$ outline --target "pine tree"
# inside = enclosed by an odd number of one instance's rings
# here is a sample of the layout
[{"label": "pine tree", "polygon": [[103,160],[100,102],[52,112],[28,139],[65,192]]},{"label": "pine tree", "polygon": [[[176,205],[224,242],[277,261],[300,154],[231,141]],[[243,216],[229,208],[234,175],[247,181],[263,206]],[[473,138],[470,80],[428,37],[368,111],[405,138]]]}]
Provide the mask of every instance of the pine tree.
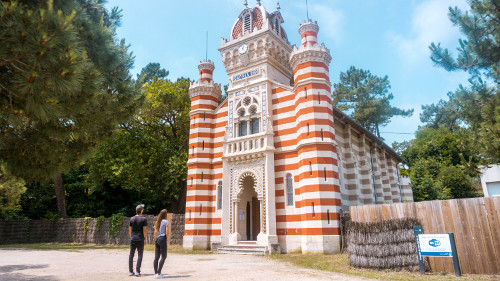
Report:
[{"label": "pine tree", "polygon": [[137,80],[139,84],[143,84],[151,82],[155,79],[160,79],[160,80],[164,79],[169,75],[169,71],[165,70],[166,69],[161,68],[160,63],[155,63],[151,62],[146,65],[137,76]]},{"label": "pine tree", "polygon": [[379,128],[388,124],[390,119],[394,116],[400,116],[407,117],[413,115],[413,109],[405,110],[394,107],[389,104],[393,97],[392,93],[389,93],[390,87],[390,83],[387,76],[379,77],[371,74],[369,70],[358,69],[352,66],[345,72],[340,72],[340,82],[334,85],[333,96],[334,94],[333,105],[347,113],[358,123],[373,133],[380,138],[380,133]]},{"label": "pine tree", "polygon": [[423,106],[424,111],[421,117],[422,121],[432,126],[445,126],[451,130],[459,128],[464,129],[471,138],[471,142],[477,145],[485,161],[489,163],[498,163],[500,159],[500,2],[493,0],[469,0],[470,10],[465,12],[455,7],[449,9],[449,17],[452,23],[459,27],[466,39],[460,39],[457,56],[452,55],[450,51],[439,44],[432,43],[429,47],[431,51],[431,60],[438,66],[450,71],[465,71],[471,75],[469,87],[460,86],[458,90],[449,95],[449,101],[440,101],[437,105]]},{"label": "pine tree", "polygon": [[115,29],[120,19],[120,12],[116,7],[109,13],[104,7],[104,1],[79,0],[57,1],[26,1],[1,1],[0,12],[0,74],[0,161],[6,164],[8,172],[29,182],[53,178],[57,197],[59,217],[66,217],[64,194],[61,174],[83,160],[98,142],[112,133],[118,123],[127,120],[135,110],[138,98],[129,73],[133,60],[124,41],[117,42]]}]

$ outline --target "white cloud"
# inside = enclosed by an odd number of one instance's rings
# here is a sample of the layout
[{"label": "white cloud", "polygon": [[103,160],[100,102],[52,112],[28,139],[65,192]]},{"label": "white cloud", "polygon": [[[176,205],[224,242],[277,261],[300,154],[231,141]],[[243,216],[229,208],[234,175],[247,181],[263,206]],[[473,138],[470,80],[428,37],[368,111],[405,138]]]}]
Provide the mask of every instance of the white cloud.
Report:
[{"label": "white cloud", "polygon": [[419,4],[415,7],[411,21],[411,31],[407,34],[395,34],[391,32],[387,34],[390,43],[395,46],[400,56],[409,63],[413,64],[418,62],[421,58],[430,56],[428,46],[433,42],[440,42],[445,45],[456,41],[460,34],[459,29],[450,22],[448,15],[449,7],[453,7],[457,6],[463,10],[468,7],[465,0],[429,0]]}]

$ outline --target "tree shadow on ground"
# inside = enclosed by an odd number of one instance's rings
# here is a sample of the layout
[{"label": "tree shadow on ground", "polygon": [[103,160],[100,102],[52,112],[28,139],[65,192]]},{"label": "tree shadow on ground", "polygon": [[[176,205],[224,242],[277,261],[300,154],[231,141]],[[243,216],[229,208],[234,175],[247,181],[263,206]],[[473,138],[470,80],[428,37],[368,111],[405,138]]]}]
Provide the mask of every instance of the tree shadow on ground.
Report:
[{"label": "tree shadow on ground", "polygon": [[48,264],[29,265],[25,265],[21,264],[22,265],[8,265],[0,266],[0,272],[5,273],[6,273],[19,270],[32,269],[47,268],[48,266]]},{"label": "tree shadow on ground", "polygon": [[47,268],[49,264],[27,265],[20,265],[10,265],[0,266],[0,280],[39,280],[43,281],[56,280],[61,280],[56,277],[51,275],[43,276],[38,276],[20,273],[21,272],[13,272],[18,271],[29,269],[34,269]]}]

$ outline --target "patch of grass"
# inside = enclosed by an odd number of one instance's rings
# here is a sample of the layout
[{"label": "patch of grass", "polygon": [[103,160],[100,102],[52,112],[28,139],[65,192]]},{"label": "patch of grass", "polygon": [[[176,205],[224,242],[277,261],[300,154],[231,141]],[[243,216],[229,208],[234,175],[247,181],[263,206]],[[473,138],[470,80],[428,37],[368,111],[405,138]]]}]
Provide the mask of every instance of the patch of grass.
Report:
[{"label": "patch of grass", "polygon": [[183,254],[188,254],[188,255],[192,254],[199,255],[204,255],[211,254],[213,253],[209,250],[191,250],[185,249],[180,245],[169,245],[167,249],[168,249],[168,253]]},{"label": "patch of grass", "polygon": [[[17,249],[40,250],[57,250],[74,251],[94,249],[119,250],[129,250],[129,245],[104,244],[94,244],[72,243],[34,243],[32,244],[18,244],[0,245],[0,249]],[[168,249],[168,253],[181,254],[196,254],[201,255],[212,254],[212,252],[208,250],[188,250],[179,245],[169,245],[167,249]],[[154,244],[145,244],[145,251],[154,251],[155,249]]]},{"label": "patch of grass", "polygon": [[[168,253],[180,254],[187,255],[202,255],[211,254],[213,253],[209,250],[191,250],[185,249],[180,245],[169,245],[167,248]],[[145,251],[155,251],[155,246],[152,244],[146,244],[145,247]]]},{"label": "patch of grass", "polygon": [[0,245],[0,249],[18,249],[41,250],[64,250],[73,251],[77,250],[98,249],[105,249],[110,250],[123,249],[127,249],[130,247],[127,245],[123,245],[107,244],[103,245],[99,244],[94,244],[72,243],[35,243],[31,244],[18,244]]},{"label": "patch of grass", "polygon": [[[402,281],[411,280],[436,280],[440,281],[449,280],[457,280],[453,273],[427,273],[423,276],[416,272],[401,271],[379,270],[359,269],[350,267],[347,254],[324,255],[320,254],[276,254],[267,256],[272,259],[288,262],[301,267],[321,270],[368,278],[382,280],[398,280]],[[462,276],[459,280],[499,280],[499,276],[487,275],[477,275],[467,274]]]}]

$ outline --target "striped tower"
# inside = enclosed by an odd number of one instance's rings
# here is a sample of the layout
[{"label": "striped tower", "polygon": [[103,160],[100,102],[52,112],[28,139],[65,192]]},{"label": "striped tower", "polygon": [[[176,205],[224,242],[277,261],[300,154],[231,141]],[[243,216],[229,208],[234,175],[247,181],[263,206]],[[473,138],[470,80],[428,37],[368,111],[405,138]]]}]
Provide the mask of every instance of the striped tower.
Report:
[{"label": "striped tower", "polygon": [[329,65],[331,58],[329,51],[323,44],[321,46],[317,44],[317,34],[319,28],[316,22],[309,21],[301,23],[299,30],[302,40],[302,45],[294,48],[291,54],[290,63],[294,73],[294,95],[297,135],[298,172],[295,178],[298,188],[295,189],[295,195],[299,195],[300,200],[295,201],[295,208],[300,208],[301,218],[301,246],[303,252],[321,252],[328,253],[339,252],[339,209],[341,205],[339,183],[337,156],[335,141],[334,120],[331,100],[331,85],[329,79]]},{"label": "striped tower", "polygon": [[183,243],[184,248],[192,249],[197,248],[206,249],[209,245],[212,236],[220,236],[220,220],[217,225],[212,221],[214,220],[216,191],[214,179],[214,172],[212,163],[214,142],[213,143],[214,125],[216,120],[214,112],[218,105],[218,102],[221,96],[221,89],[220,84],[215,84],[212,79],[213,71],[215,67],[211,60],[200,62],[198,67],[199,71],[199,80],[195,82],[191,83],[189,90],[191,100],[189,150],[186,205],[185,224],[185,229]]},{"label": "striped tower", "polygon": [[316,45],[317,43],[317,34],[319,30],[319,27],[315,21],[313,24],[313,22],[309,20],[308,22],[305,22],[301,24],[299,28],[299,32],[301,36],[301,40],[302,46],[306,47],[308,44],[312,45]]}]

